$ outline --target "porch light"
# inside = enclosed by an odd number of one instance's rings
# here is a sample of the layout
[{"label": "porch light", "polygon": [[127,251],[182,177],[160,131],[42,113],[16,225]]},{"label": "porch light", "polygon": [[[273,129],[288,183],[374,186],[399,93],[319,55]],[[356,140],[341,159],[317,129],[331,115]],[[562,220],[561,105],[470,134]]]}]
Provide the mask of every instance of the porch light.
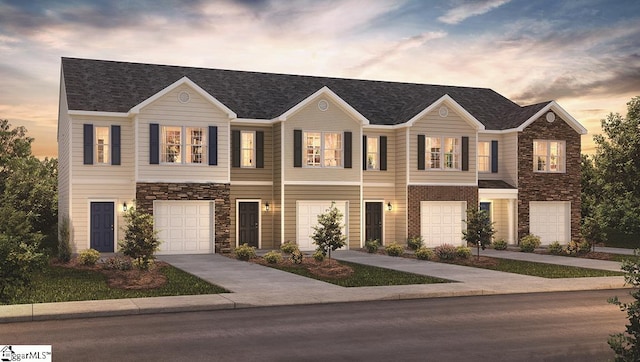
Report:
[{"label": "porch light", "polygon": [[265,211],[268,211],[266,212],[270,211],[270,206],[269,202],[266,202],[265,207]]},{"label": "porch light", "polygon": [[387,209],[388,211],[392,211],[392,205],[389,201],[387,204]]},{"label": "porch light", "polygon": [[125,201],[123,204],[123,210],[125,213],[128,209],[127,203]]}]

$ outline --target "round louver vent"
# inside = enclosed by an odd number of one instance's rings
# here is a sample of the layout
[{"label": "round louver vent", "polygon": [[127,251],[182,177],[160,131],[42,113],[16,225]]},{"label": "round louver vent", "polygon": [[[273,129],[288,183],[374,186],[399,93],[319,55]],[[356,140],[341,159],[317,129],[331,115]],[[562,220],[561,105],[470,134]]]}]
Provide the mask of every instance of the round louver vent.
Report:
[{"label": "round louver vent", "polygon": [[329,103],[325,100],[321,100],[318,102],[318,106],[319,110],[324,112],[325,111],[329,108]]},{"label": "round louver vent", "polygon": [[550,123],[554,122],[556,117],[554,113],[552,112],[548,112],[546,115],[546,120]]},{"label": "round louver vent", "polygon": [[439,115],[444,118],[445,117],[447,117],[449,112],[447,107],[445,106],[443,106],[439,108]]},{"label": "round louver vent", "polygon": [[190,95],[188,92],[184,91],[183,91],[178,94],[178,100],[182,103],[188,103],[190,100]]}]

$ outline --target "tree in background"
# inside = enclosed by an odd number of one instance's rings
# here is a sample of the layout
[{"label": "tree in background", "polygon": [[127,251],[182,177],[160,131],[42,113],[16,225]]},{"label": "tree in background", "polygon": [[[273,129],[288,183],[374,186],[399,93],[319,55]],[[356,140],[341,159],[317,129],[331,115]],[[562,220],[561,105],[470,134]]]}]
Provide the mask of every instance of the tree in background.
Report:
[{"label": "tree in background", "polygon": [[472,208],[467,211],[467,219],[465,222],[467,225],[466,230],[463,231],[463,239],[477,247],[477,259],[479,259],[480,253],[480,249],[485,250],[491,243],[495,230],[489,216],[485,210],[480,210],[477,208]]},{"label": "tree in background", "polygon": [[317,246],[317,250],[322,253],[323,256],[328,256],[331,260],[331,251],[334,251],[344,246],[346,241],[346,237],[342,231],[342,214],[336,207],[333,201],[327,212],[318,216],[318,226],[313,226],[314,232],[311,236]]}]

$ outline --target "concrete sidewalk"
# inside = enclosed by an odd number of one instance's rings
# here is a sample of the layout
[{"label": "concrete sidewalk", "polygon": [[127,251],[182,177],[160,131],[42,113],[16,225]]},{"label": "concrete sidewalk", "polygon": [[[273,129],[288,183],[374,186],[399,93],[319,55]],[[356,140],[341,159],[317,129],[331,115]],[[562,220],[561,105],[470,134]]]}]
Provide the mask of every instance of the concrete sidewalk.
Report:
[{"label": "concrete sidewalk", "polygon": [[[614,277],[549,279],[455,265],[352,251],[340,251],[332,253],[335,259],[376,266],[447,279],[455,282],[438,284],[345,288],[255,264],[240,261],[219,255],[189,255],[163,256],[158,258],[232,292],[212,295],[181,296],[53,303],[0,306],[0,322],[8,322],[144,314],[170,312],[201,311],[269,306],[407,299],[498,294],[611,289],[624,287],[623,276]],[[616,262],[506,251],[484,250],[480,255],[619,271],[621,266]],[[625,249],[608,249],[612,252],[627,253]]]}]

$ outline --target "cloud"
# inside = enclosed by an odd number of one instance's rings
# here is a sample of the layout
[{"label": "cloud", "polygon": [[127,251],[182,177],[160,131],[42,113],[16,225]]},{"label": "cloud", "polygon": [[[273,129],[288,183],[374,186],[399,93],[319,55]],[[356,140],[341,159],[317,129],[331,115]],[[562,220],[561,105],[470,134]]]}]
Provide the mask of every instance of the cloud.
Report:
[{"label": "cloud", "polygon": [[473,1],[464,3],[447,11],[444,15],[438,17],[438,21],[452,25],[457,24],[471,17],[484,14],[498,7],[511,1],[512,0],[483,0],[479,1]]}]

